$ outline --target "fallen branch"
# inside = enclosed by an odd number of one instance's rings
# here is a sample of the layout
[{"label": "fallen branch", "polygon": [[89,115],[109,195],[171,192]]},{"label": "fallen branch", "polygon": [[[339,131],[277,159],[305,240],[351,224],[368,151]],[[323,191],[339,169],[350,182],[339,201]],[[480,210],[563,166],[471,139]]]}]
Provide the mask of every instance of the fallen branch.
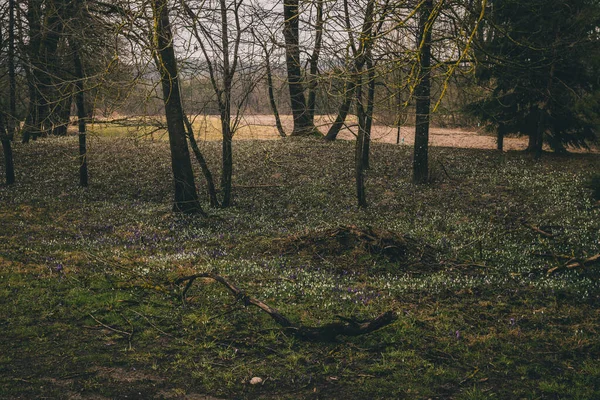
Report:
[{"label": "fallen branch", "polygon": [[278,187],[282,187],[285,185],[277,184],[258,184],[254,185],[234,185],[233,188],[265,188]]},{"label": "fallen branch", "polygon": [[548,253],[536,252],[531,253],[536,256],[542,257],[546,257],[550,258],[559,259],[569,260],[573,259],[573,257],[568,255],[560,254]]},{"label": "fallen branch", "polygon": [[554,236],[554,234],[547,232],[535,226],[528,223],[527,221],[523,220],[521,222],[523,226],[524,226],[545,237],[549,238],[553,238]]},{"label": "fallen branch", "polygon": [[452,178],[446,169],[443,163],[439,160],[437,160],[437,161],[441,167],[445,175],[452,181],[457,181],[453,177]]},{"label": "fallen branch", "polygon": [[556,271],[562,269],[571,269],[581,267],[585,267],[600,261],[600,253],[593,256],[583,259],[577,259],[573,258],[568,261],[564,264],[560,266],[554,267],[548,270],[546,273],[551,274]]},{"label": "fallen branch", "polygon": [[341,317],[342,322],[332,323],[316,327],[309,327],[295,324],[282,314],[276,309],[259,300],[249,296],[230,282],[218,274],[207,272],[184,277],[178,279],[173,283],[178,284],[187,283],[182,293],[182,299],[185,303],[186,294],[189,289],[197,278],[208,278],[216,281],[224,286],[239,300],[243,301],[245,306],[253,305],[265,312],[279,325],[287,331],[297,337],[308,340],[318,341],[323,340],[330,341],[335,339],[338,335],[347,336],[357,336],[372,332],[390,324],[397,319],[397,315],[391,311],[382,314],[372,320],[363,322],[359,322],[355,320]]}]

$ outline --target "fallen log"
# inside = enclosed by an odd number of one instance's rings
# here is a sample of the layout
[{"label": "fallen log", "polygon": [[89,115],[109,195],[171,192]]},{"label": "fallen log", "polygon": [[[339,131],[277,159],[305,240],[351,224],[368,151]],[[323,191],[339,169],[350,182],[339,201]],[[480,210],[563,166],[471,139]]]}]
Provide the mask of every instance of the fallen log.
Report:
[{"label": "fallen log", "polygon": [[577,259],[573,258],[568,261],[560,266],[554,267],[548,270],[547,273],[550,274],[558,270],[565,269],[571,269],[581,267],[585,267],[595,263],[600,262],[600,253],[593,256],[583,259]]},{"label": "fallen log", "polygon": [[228,290],[233,295],[246,306],[251,305],[257,307],[266,313],[279,325],[287,332],[301,339],[315,341],[333,341],[338,336],[357,336],[369,333],[382,328],[394,322],[397,318],[396,312],[391,311],[385,312],[372,320],[360,322],[349,318],[337,317],[343,321],[326,324],[322,326],[312,327],[294,323],[276,309],[259,300],[249,296],[236,286],[220,275],[210,272],[206,272],[183,277],[175,280],[175,284],[187,283],[182,293],[182,301],[185,303],[186,294],[196,279],[201,278],[209,278],[225,286]]}]

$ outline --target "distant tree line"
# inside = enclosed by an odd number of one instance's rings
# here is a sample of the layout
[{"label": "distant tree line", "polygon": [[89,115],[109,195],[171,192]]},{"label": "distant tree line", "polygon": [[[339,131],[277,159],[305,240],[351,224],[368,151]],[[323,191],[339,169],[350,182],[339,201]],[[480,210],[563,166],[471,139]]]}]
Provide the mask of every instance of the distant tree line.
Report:
[{"label": "distant tree line", "polygon": [[[169,136],[174,180],[174,210],[202,213],[192,170],[191,154],[199,163],[208,188],[211,207],[231,206],[234,159],[232,141],[245,112],[273,113],[280,136],[315,136],[334,141],[342,129],[349,129],[356,134],[355,161],[357,202],[362,208],[367,205],[365,181],[369,163],[371,128],[378,119],[398,128],[398,142],[401,126],[409,122],[415,125],[413,182],[428,182],[429,127],[432,116],[444,110],[459,110],[497,133],[499,150],[506,135],[527,135],[530,149],[538,158],[545,143],[556,151],[565,151],[568,146],[585,147],[596,140],[599,114],[599,3],[591,0],[544,1],[488,0],[268,0],[8,0],[0,4],[0,81],[0,130],[7,185],[15,181],[11,144],[18,137],[24,144],[41,136],[63,136],[74,117],[78,120],[80,186],[87,186],[86,123],[99,113],[109,116],[162,112]],[[196,114],[219,115],[222,137],[220,178],[217,186],[196,140],[192,121]],[[334,115],[331,126],[324,132],[314,122],[318,114]],[[293,114],[293,129],[286,133],[279,114]],[[348,121],[348,115],[356,116],[356,123]]]}]

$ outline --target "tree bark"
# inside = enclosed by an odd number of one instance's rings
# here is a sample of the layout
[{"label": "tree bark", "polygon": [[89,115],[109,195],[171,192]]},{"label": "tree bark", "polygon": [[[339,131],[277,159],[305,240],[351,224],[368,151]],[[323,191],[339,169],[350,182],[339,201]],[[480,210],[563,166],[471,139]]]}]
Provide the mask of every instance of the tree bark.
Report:
[{"label": "tree bark", "polygon": [[222,196],[223,194],[221,205],[223,207],[229,207],[231,204],[232,182],[233,165],[232,148],[232,135],[230,121],[230,117],[228,114],[222,117],[222,130],[223,134],[222,147],[222,165],[221,186]]},{"label": "tree bark", "polygon": [[[231,123],[231,100],[233,77],[235,73],[237,52],[238,51],[234,51],[233,67],[230,64],[229,44],[228,9],[225,0],[220,0],[221,28],[221,46],[223,61],[223,89],[222,94],[219,98],[219,103],[222,131],[222,165],[221,184],[222,198],[221,207],[229,207],[231,203],[233,166],[232,139],[233,133]],[[236,49],[239,44],[239,25],[237,23],[238,30],[237,43],[235,43]],[[236,14],[236,23],[240,17]]]},{"label": "tree bark", "polygon": [[177,65],[173,44],[173,38],[168,13],[167,0],[152,0],[152,6],[155,30],[156,58],[161,79],[171,154],[171,162],[174,179],[175,191],[173,210],[177,212],[204,214],[198,199],[185,131],[183,109],[180,96]]},{"label": "tree bark", "polygon": [[413,169],[413,182],[419,184],[428,182],[428,152],[429,130],[430,108],[430,68],[431,46],[431,25],[429,22],[433,8],[433,0],[425,0],[421,6],[419,22],[419,33],[417,45],[419,49],[420,65],[419,77],[417,85],[415,89],[416,107],[416,119],[414,148]]},{"label": "tree bark", "polygon": [[285,131],[283,128],[274,95],[274,87],[273,83],[271,66],[270,61],[270,56],[267,49],[265,44],[263,48],[265,52],[265,62],[267,83],[268,89],[268,93],[270,106],[274,116],[276,125],[278,132],[281,137],[286,137]]},{"label": "tree bark", "polygon": [[355,148],[355,175],[357,199],[358,206],[362,209],[367,207],[364,179],[365,180],[364,147],[367,134],[366,130],[367,126],[365,111],[363,104],[362,93],[362,76],[359,75],[356,87],[356,107],[358,123],[358,133]]},{"label": "tree bark", "polygon": [[315,28],[315,44],[310,59],[310,68],[309,75],[310,79],[309,83],[308,106],[309,120],[314,124],[316,97],[317,82],[318,66],[318,62],[322,45],[323,29],[324,22],[323,17],[323,0],[317,0],[317,4]]},{"label": "tree bark", "polygon": [[320,135],[320,134],[310,119],[307,107],[302,76],[300,60],[299,33],[299,0],[283,0],[284,16],[284,34],[288,83],[294,126],[291,136],[301,136]]},{"label": "tree bark", "polygon": [[71,95],[67,95],[62,99],[58,100],[57,104],[55,106],[51,116],[52,126],[52,136],[66,136],[70,119],[70,115],[72,100],[73,100]]},{"label": "tree bark", "polygon": [[9,0],[9,14],[8,37],[8,53],[7,58],[9,82],[9,116],[7,120],[7,135],[9,140],[13,140],[16,129],[16,123],[17,119],[16,110],[16,89],[15,66],[14,60],[15,52],[15,36],[14,34],[16,29],[15,22],[15,0]]},{"label": "tree bark", "polygon": [[200,166],[206,181],[209,197],[209,203],[211,207],[216,208],[220,205],[218,200],[213,178],[212,174],[204,157],[200,150],[194,135],[192,125],[184,112],[184,120],[188,139],[192,148],[192,150]]},{"label": "tree bark", "polygon": [[355,77],[352,76],[348,78],[344,87],[344,99],[339,109],[337,114],[336,119],[328,131],[325,137],[325,140],[332,141],[336,139],[340,131],[343,127],[353,99],[355,93],[356,85]]},{"label": "tree bark", "polygon": [[30,139],[36,140],[39,132],[40,119],[38,115],[41,94],[39,92],[38,73],[34,73],[40,63],[39,58],[41,42],[41,38],[42,0],[29,0],[27,4],[27,11],[26,16],[28,24],[28,30],[29,42],[26,47],[26,52],[28,59],[28,64],[25,65],[25,71],[27,75],[27,81],[29,93],[28,110],[23,129],[22,138],[22,143],[28,143]]},{"label": "tree bark", "polygon": [[365,135],[362,154],[364,167],[366,170],[370,169],[370,151],[371,135],[373,119],[375,92],[375,72],[370,49],[367,60],[368,92],[367,105],[365,119]]},{"label": "tree bark", "polygon": [[503,151],[504,143],[505,132],[505,128],[503,124],[498,125],[497,134],[497,150],[501,152]]},{"label": "tree bark", "polygon": [[85,97],[84,74],[82,62],[80,55],[78,43],[74,40],[72,40],[71,47],[72,47],[74,67],[76,81],[75,86],[76,91],[75,98],[77,108],[78,124],[79,154],[79,185],[83,187],[88,187],[88,173],[86,137],[86,120],[87,116],[85,108]]},{"label": "tree bark", "polygon": [[5,163],[5,181],[7,185],[14,184],[15,180],[13,155],[12,152],[11,141],[5,127],[4,120],[2,113],[0,113],[0,140],[2,144]]}]

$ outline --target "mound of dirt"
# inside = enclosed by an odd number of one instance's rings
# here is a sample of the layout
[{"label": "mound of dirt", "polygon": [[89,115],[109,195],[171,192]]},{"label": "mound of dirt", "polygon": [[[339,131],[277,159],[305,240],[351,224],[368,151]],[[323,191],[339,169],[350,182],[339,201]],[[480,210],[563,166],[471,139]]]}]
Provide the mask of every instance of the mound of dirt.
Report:
[{"label": "mound of dirt", "polygon": [[332,259],[343,258],[349,261],[359,261],[366,256],[384,259],[385,261],[407,265],[420,264],[425,263],[429,264],[435,261],[435,251],[431,246],[420,243],[415,239],[387,230],[368,227],[364,229],[352,225],[343,226],[291,236],[274,241],[272,250],[280,254],[308,256],[316,260],[332,261]]}]

